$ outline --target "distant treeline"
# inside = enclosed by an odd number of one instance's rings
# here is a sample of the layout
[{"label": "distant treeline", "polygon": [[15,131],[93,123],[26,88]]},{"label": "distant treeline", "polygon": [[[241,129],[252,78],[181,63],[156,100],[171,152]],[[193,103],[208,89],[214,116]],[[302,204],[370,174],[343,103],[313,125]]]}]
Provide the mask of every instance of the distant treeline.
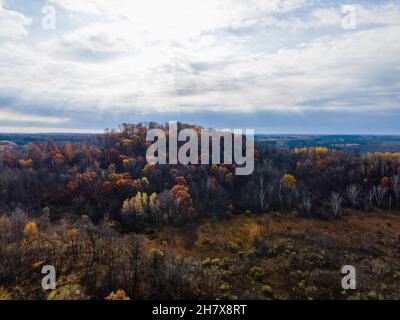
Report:
[{"label": "distant treeline", "polygon": [[85,141],[89,139],[94,135],[90,134],[33,134],[12,134],[0,133],[0,141],[10,141],[15,143],[21,146],[34,142],[40,142],[44,143],[48,141],[53,141],[54,143],[69,142],[73,143],[77,142],[81,142]]}]

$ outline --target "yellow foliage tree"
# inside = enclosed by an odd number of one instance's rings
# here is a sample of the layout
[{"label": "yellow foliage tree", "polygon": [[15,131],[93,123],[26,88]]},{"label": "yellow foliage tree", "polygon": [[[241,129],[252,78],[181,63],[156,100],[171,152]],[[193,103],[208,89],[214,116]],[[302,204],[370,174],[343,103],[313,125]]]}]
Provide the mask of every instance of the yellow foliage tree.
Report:
[{"label": "yellow foliage tree", "polygon": [[129,215],[144,216],[149,207],[149,198],[146,192],[140,193],[142,192],[138,192],[135,196],[130,199],[126,199],[123,203],[122,212],[122,214],[127,215]]},{"label": "yellow foliage tree", "polygon": [[23,232],[26,236],[33,237],[37,235],[38,233],[38,228],[36,223],[32,221],[30,222],[28,222],[25,226]]},{"label": "yellow foliage tree", "polygon": [[325,154],[329,152],[329,149],[325,147],[319,146],[315,147],[309,147],[295,148],[295,153],[300,154],[300,153],[305,154],[313,153],[314,152],[318,154]]},{"label": "yellow foliage tree", "polygon": [[139,216],[144,214],[144,209],[142,193],[140,192],[138,192],[136,196],[134,198],[134,210],[137,215],[139,215]]},{"label": "yellow foliage tree", "polygon": [[154,192],[150,195],[149,200],[149,207],[151,208],[155,207],[157,198],[157,194]]},{"label": "yellow foliage tree", "polygon": [[118,291],[114,293],[114,291],[109,294],[105,299],[106,300],[130,300],[129,296],[127,296],[124,290],[118,290]]},{"label": "yellow foliage tree", "polygon": [[22,167],[29,167],[31,166],[33,162],[32,159],[21,159],[20,158],[19,163]]},{"label": "yellow foliage tree", "polygon": [[72,238],[77,236],[79,234],[79,230],[75,228],[72,228],[67,231],[68,236]]},{"label": "yellow foliage tree", "polygon": [[142,177],[141,181],[143,186],[146,188],[150,185],[149,181],[148,181],[147,177]]},{"label": "yellow foliage tree", "polygon": [[9,294],[5,288],[1,287],[0,288],[0,301],[5,300],[11,300],[12,298],[10,294]]},{"label": "yellow foliage tree", "polygon": [[296,179],[293,175],[289,174],[285,174],[282,179],[283,184],[289,187],[294,187],[296,183]]}]

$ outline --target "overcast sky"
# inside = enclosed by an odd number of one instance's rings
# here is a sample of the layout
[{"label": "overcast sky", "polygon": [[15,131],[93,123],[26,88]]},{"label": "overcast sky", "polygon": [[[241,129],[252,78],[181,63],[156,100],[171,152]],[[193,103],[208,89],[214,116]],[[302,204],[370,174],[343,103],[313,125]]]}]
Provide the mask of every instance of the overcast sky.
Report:
[{"label": "overcast sky", "polygon": [[[179,120],[217,128],[254,128],[258,132],[281,133],[400,133],[400,1],[361,1],[357,2],[305,0],[128,0],[0,0],[0,132],[88,132],[116,127],[122,122]],[[342,4],[351,4],[355,10],[355,29],[351,29],[352,13],[342,13]],[[52,20],[46,4],[55,8],[55,29],[50,28]]]}]

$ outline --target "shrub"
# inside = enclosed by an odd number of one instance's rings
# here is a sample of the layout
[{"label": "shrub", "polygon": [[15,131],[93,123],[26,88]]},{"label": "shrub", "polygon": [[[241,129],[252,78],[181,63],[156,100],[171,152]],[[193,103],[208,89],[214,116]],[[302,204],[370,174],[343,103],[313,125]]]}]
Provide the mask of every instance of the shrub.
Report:
[{"label": "shrub", "polygon": [[125,291],[120,289],[114,293],[114,291],[109,294],[105,299],[106,300],[130,300],[130,298],[126,295]]}]

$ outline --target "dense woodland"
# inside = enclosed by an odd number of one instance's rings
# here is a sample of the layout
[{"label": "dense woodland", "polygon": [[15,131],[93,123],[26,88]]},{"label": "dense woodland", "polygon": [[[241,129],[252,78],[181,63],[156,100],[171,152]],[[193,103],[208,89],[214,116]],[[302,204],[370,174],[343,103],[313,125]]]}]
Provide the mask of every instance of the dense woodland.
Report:
[{"label": "dense woodland", "polygon": [[[217,298],[224,299],[247,298],[344,298],[339,281],[329,281],[345,262],[346,257],[363,263],[367,271],[375,269],[362,259],[372,256],[380,257],[384,266],[360,288],[358,297],[400,297],[399,289],[394,279],[400,276],[400,268],[396,259],[400,254],[400,236],[386,239],[391,242],[390,261],[376,248],[346,248],[334,238],[320,238],[310,229],[298,234],[288,228],[285,242],[276,243],[268,225],[278,219],[288,219],[286,215],[307,221],[321,221],[333,225],[344,218],[349,210],[360,215],[374,216],[384,212],[396,214],[400,208],[400,153],[353,153],[318,147],[281,149],[268,145],[257,144],[254,174],[247,176],[234,176],[234,165],[148,165],[145,155],[150,142],[146,142],[147,129],[156,127],[167,131],[167,126],[152,123],[146,124],[123,124],[120,130],[109,130],[84,142],[36,142],[2,151],[0,161],[0,296],[24,299],[48,297],[49,292],[42,291],[40,284],[42,264],[52,264],[58,271],[58,289],[51,293],[51,298],[143,299],[162,298]],[[241,251],[228,243],[229,258],[201,259],[190,256],[182,256],[174,249],[172,236],[166,236],[162,246],[152,247],[147,240],[161,230],[169,235],[176,230],[188,230],[207,221],[226,220],[252,215],[264,227],[247,251]],[[275,286],[268,277],[267,259],[279,259],[281,253],[287,258],[281,267],[288,282]],[[214,244],[206,239],[203,245],[212,253]],[[287,273],[295,272],[288,280]],[[179,124],[180,128],[193,126]]]}]

